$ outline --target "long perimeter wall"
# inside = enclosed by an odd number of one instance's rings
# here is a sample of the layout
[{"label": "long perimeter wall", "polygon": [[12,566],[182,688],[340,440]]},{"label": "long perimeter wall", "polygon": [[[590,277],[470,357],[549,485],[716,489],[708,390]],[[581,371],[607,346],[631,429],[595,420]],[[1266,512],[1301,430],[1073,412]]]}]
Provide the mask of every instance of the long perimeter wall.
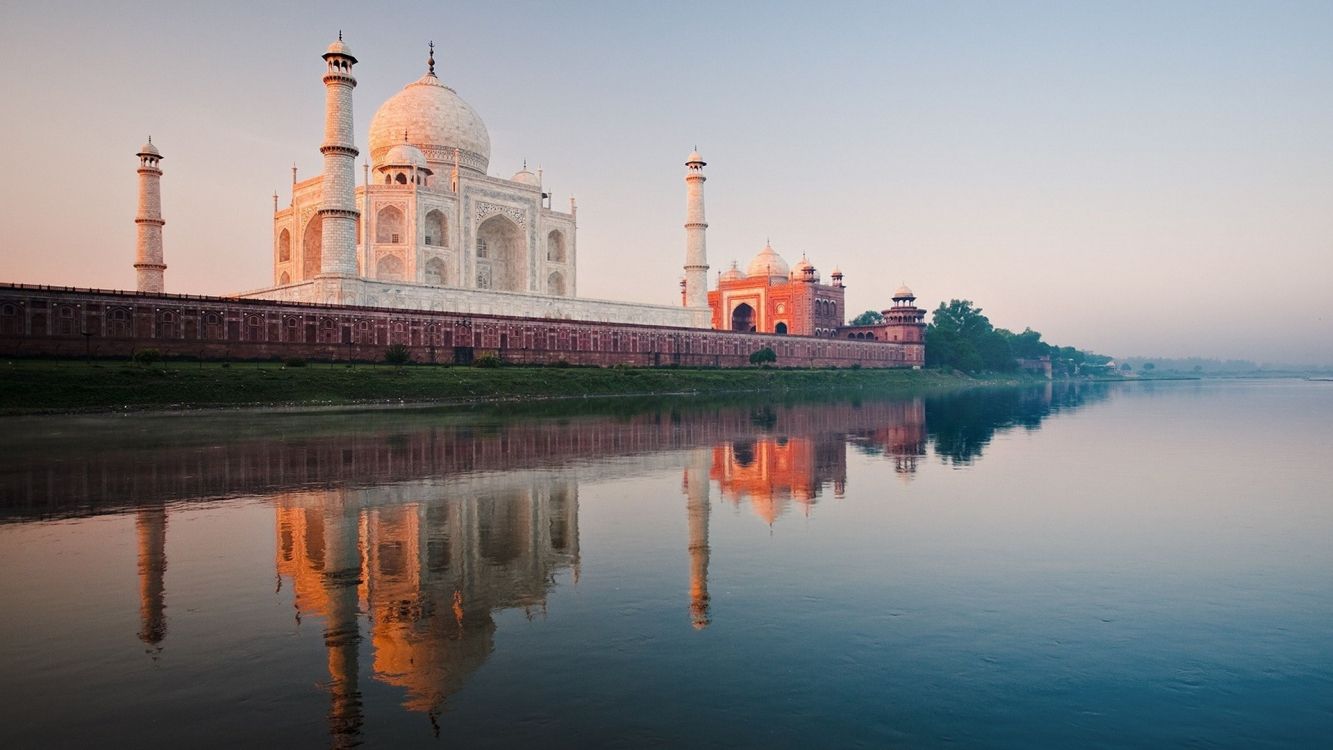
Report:
[{"label": "long perimeter wall", "polygon": [[408,347],[415,362],[466,364],[483,355],[495,355],[507,362],[533,364],[615,365],[748,366],[751,353],[768,346],[776,352],[779,366],[918,367],[924,363],[924,345],[731,332],[691,328],[316,304],[269,300],[162,294],[26,285],[0,284],[0,355],[44,357],[128,357],[139,349],[153,348],[168,356],[234,360],[301,358],[317,361],[382,361],[387,347],[398,344]]}]

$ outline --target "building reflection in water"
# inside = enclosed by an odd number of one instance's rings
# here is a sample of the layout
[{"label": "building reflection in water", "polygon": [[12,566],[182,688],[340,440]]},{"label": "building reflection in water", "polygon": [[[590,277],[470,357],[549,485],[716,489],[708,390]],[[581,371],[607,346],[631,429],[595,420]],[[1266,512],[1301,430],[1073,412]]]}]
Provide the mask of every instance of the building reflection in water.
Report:
[{"label": "building reflection in water", "polygon": [[277,496],[277,572],[292,585],[298,617],[313,615],[323,619],[328,661],[330,699],[329,728],[335,740],[357,737],[362,723],[358,662],[362,640],[360,613],[367,618],[366,636],[372,652],[372,678],[405,691],[404,708],[428,714],[433,725],[447,701],[482,664],[493,649],[494,611],[519,608],[532,615],[543,609],[557,571],[578,568],[578,491],[574,479],[554,477],[516,481],[481,478],[468,494],[451,489],[448,497],[393,498],[394,488],[297,492]]},{"label": "building reflection in water", "polygon": [[140,604],[140,628],[138,637],[154,651],[158,651],[166,634],[165,600],[166,542],[167,513],[164,506],[158,504],[137,509],[135,519],[137,545]]},{"label": "building reflection in water", "polygon": [[168,632],[165,591],[167,510],[184,500],[254,492],[274,498],[277,570],[280,584],[292,587],[297,620],[313,616],[323,623],[329,690],[328,724],[335,744],[355,744],[363,727],[363,655],[371,679],[402,690],[404,707],[435,720],[448,701],[481,666],[493,650],[496,611],[543,612],[557,573],[567,569],[577,582],[580,557],[577,476],[619,476],[613,456],[634,456],[663,468],[684,466],[681,486],[687,519],[688,603],[691,626],[703,630],[712,623],[710,516],[715,499],[750,508],[770,526],[793,508],[810,515],[821,497],[845,493],[848,444],[864,455],[891,460],[898,475],[910,479],[929,450],[948,464],[973,462],[995,433],[1015,427],[1033,429],[1049,414],[1106,397],[1104,388],[1048,388],[1044,390],[952,395],[924,400],[771,404],[716,409],[668,407],[609,419],[517,420],[483,427],[430,421],[268,440],[253,438],[200,445],[123,444],[111,455],[100,448],[75,457],[46,451],[23,454],[0,472],[0,518],[65,516],[107,510],[131,496],[137,538],[140,638],[156,654]]}]

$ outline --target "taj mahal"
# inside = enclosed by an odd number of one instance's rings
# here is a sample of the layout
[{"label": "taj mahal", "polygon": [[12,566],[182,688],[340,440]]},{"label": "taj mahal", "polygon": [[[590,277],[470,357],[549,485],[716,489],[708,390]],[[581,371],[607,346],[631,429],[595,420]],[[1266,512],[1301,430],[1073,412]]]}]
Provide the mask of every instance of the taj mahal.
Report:
[{"label": "taj mahal", "polygon": [[707,326],[711,318],[705,301],[682,307],[577,299],[577,206],[571,197],[567,211],[553,207],[541,173],[523,169],[507,178],[489,175],[491,142],[485,123],[473,108],[437,75],[432,43],[424,74],[380,105],[369,124],[369,160],[362,165],[359,186],[352,123],[355,56],[341,37],[325,51],[324,173],[297,181],[294,168],[290,206],[273,206],[273,285],[239,296],[292,301],[693,327]]},{"label": "taj mahal", "polygon": [[[290,204],[283,208],[274,194],[272,286],[243,292],[238,297],[332,304],[671,326],[836,338],[845,325],[843,273],[835,268],[827,285],[805,257],[792,268],[767,243],[743,271],[736,267],[717,275],[717,289],[708,290],[703,161],[697,149],[686,158],[686,248],[680,307],[577,298],[577,205],[571,196],[567,212],[554,208],[541,173],[524,168],[507,179],[488,174],[492,143],[483,119],[454,89],[438,78],[432,42],[423,75],[381,104],[370,121],[368,155],[357,185],[357,148],[352,128],[355,55],[340,36],[324,52],[324,173],[298,181],[293,167]],[[904,286],[893,295],[896,307],[915,298]],[[903,341],[904,331],[886,332],[885,340]],[[847,338],[876,338],[871,332],[846,332]],[[149,144],[153,160],[161,155]]]},{"label": "taj mahal", "polygon": [[490,175],[491,140],[483,118],[437,74],[432,44],[423,73],[379,106],[370,122],[366,157],[358,171],[359,148],[352,130],[356,58],[340,34],[323,54],[323,173],[299,180],[294,166],[288,206],[273,195],[272,275],[268,285],[219,297],[202,297],[168,288],[162,209],[163,150],[150,139],[139,151],[134,291],[0,284],[0,353],[55,356],[122,356],[148,346],[175,356],[229,359],[299,357],[328,361],[378,361],[388,346],[406,346],[413,361],[465,364],[482,355],[519,363],[741,366],[759,349],[770,348],[785,364],[812,366],[922,367],[924,360],[924,312],[905,285],[888,295],[893,302],[874,323],[847,325],[844,273],[835,267],[825,277],[805,255],[791,265],[768,243],[743,267],[736,263],[710,280],[704,193],[706,163],[697,148],[685,158],[684,247],[679,306],[578,297],[578,210],[572,197],[566,211],[553,205],[541,171],[524,168],[507,178]]}]

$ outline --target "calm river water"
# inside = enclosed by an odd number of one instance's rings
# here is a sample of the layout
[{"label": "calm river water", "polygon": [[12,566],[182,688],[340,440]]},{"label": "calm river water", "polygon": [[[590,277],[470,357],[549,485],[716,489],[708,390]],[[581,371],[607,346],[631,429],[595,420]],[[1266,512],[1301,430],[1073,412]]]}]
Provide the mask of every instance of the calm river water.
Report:
[{"label": "calm river water", "polygon": [[1093,748],[1098,747],[1328,747],[1333,740],[1333,383],[1202,381],[994,390],[914,400],[625,401],[446,411],[52,418],[0,420],[0,746],[344,746]]}]

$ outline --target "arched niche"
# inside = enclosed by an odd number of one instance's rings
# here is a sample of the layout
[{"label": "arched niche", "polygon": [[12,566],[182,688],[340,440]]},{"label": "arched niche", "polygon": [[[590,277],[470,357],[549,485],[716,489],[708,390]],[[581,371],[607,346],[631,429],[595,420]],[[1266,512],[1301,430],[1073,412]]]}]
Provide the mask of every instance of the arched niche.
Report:
[{"label": "arched niche", "polygon": [[376,265],[376,278],[381,280],[392,281],[399,281],[403,280],[404,272],[404,265],[401,259],[394,255],[385,255],[380,257]]},{"label": "arched niche", "polygon": [[437,209],[433,209],[426,214],[424,230],[425,234],[425,244],[432,246],[447,246],[447,220],[443,212]]},{"label": "arched niche", "polygon": [[423,268],[423,282],[430,285],[441,286],[447,285],[448,281],[447,265],[442,258],[433,258],[426,262]]},{"label": "arched niche", "polygon": [[486,256],[489,260],[489,288],[504,291],[528,291],[528,259],[523,234],[515,223],[505,216],[495,215],[482,222],[477,228],[478,248],[484,247]]},{"label": "arched niche", "polygon": [[302,275],[305,279],[319,274],[321,270],[322,256],[322,218],[321,214],[316,214],[307,224],[303,234],[302,247]]},{"label": "arched niche", "polygon": [[547,293],[551,295],[562,296],[566,296],[566,288],[564,276],[558,271],[552,273],[548,276],[547,285]]},{"label": "arched niche", "polygon": [[289,262],[291,254],[291,236],[289,230],[285,228],[280,232],[278,243],[278,258],[279,262]]},{"label": "arched niche", "polygon": [[398,244],[404,242],[405,232],[405,220],[403,212],[395,206],[384,206],[376,213],[375,234],[375,242],[379,244]]},{"label": "arched niche", "polygon": [[567,260],[565,240],[563,233],[557,230],[552,230],[546,237],[547,260],[551,262],[565,263]]}]

